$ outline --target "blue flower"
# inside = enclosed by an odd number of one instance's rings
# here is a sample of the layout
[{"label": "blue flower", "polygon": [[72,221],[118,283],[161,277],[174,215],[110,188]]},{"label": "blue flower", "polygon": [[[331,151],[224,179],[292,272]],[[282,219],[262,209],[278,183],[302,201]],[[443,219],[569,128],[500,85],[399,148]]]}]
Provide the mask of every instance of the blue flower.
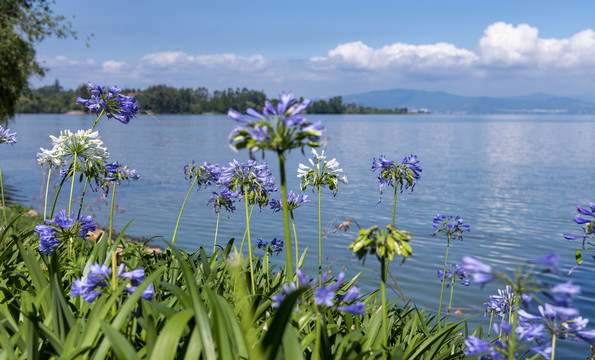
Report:
[{"label": "blue flower", "polygon": [[89,82],[87,86],[92,95],[90,99],[77,98],[77,103],[86,106],[93,113],[97,115],[104,111],[108,118],[115,118],[126,125],[139,111],[138,103],[133,96],[126,96],[121,94],[121,89],[114,85],[110,90],[106,92],[104,87],[100,85],[95,85]]},{"label": "blue flower", "polygon": [[[278,191],[275,187],[275,180],[270,171],[267,163],[258,164],[254,161],[250,160],[246,163],[240,163],[235,160],[229,163],[230,167],[222,167],[220,174],[218,184],[225,187],[231,191],[236,192],[239,200],[243,200],[252,205],[258,203],[261,208],[269,204],[270,198],[270,193]],[[246,193],[248,193],[248,199],[243,199]]]},{"label": "blue flower", "polygon": [[267,253],[271,254],[275,253],[277,256],[283,249],[284,243],[282,239],[280,239],[274,238],[270,243],[270,244],[267,242],[262,240],[262,238],[258,238],[257,243],[257,247],[266,251]]},{"label": "blue flower", "polygon": [[4,129],[2,125],[0,125],[0,144],[5,143],[12,144],[10,145],[17,143],[17,133],[10,133],[10,129]]},{"label": "blue flower", "polygon": [[463,219],[458,216],[447,216],[439,214],[433,218],[433,227],[437,229],[435,232],[430,234],[431,236],[435,236],[439,234],[444,234],[448,238],[463,240],[462,233],[470,231],[470,224],[464,224]]},{"label": "blue flower", "polygon": [[236,209],[234,205],[234,198],[237,199],[239,195],[235,192],[233,192],[227,189],[224,189],[219,193],[215,191],[212,191],[212,195],[208,201],[207,200],[207,205],[213,203],[213,211],[218,214],[223,206],[226,210],[233,213]]},{"label": "blue flower", "polygon": [[[305,194],[297,195],[291,190],[287,194],[288,211],[291,211],[299,208],[302,204],[310,202]],[[275,199],[271,199],[270,206],[274,213],[282,210],[282,202]]]},{"label": "blue flower", "polygon": [[529,263],[541,264],[546,266],[548,267],[557,268],[558,261],[559,259],[559,255],[555,253],[551,253],[547,255],[539,258],[528,260]]},{"label": "blue flower", "polygon": [[492,267],[488,265],[483,263],[474,257],[473,256],[465,255],[463,258],[463,268],[469,273],[473,276],[473,280],[474,282],[482,285],[494,279],[493,271]]},{"label": "blue flower", "polygon": [[228,112],[228,117],[239,123],[229,135],[231,146],[237,149],[248,148],[251,154],[259,150],[271,150],[279,153],[308,145],[312,147],[319,147],[324,140],[324,128],[319,121],[313,124],[307,122],[303,113],[305,109],[311,105],[311,100],[296,101],[292,93],[283,92],[280,96],[276,109],[269,101],[265,101],[262,114],[251,108],[247,110],[248,118],[231,108]]},{"label": "blue flower", "polygon": [[[383,189],[388,186],[395,187],[400,187],[401,192],[410,187],[412,192],[417,182],[421,177],[419,173],[423,170],[421,166],[417,165],[419,161],[415,155],[412,155],[404,158],[402,162],[398,164],[394,161],[389,160],[382,154],[377,161],[374,157],[373,160],[371,170],[374,171],[380,168],[380,174],[378,177],[378,188],[381,194],[383,193]],[[378,202],[382,201],[380,198]]]},{"label": "blue flower", "polygon": [[320,287],[313,292],[315,299],[315,303],[320,306],[324,304],[325,305],[331,308],[334,304],[335,292],[330,289],[326,287]]},{"label": "blue flower", "polygon": [[[109,290],[109,281],[112,270],[106,265],[97,263],[89,266],[86,270],[86,274],[82,279],[78,278],[73,281],[70,292],[72,297],[82,297],[85,301],[92,303],[107,287]],[[125,289],[129,294],[133,293],[144,280],[144,268],[139,268],[129,272],[124,272],[124,264],[121,264],[118,269],[117,278],[129,281]],[[148,284],[150,285],[142,292],[141,297],[148,300],[152,298],[154,294],[154,289],[152,284]]]},{"label": "blue flower", "polygon": [[446,287],[448,287],[452,284],[454,284],[457,279],[462,280],[464,286],[470,286],[470,281],[466,272],[462,265],[454,264],[448,264],[446,267],[446,273],[442,270],[437,270],[437,277],[441,280],[446,281]]},{"label": "blue flower", "polygon": [[[585,248],[585,244],[586,240],[595,241],[595,206],[594,202],[589,204],[591,211],[590,211],[580,206],[576,206],[578,214],[574,218],[575,222],[580,225],[586,225],[583,227],[584,235],[580,236],[566,234],[562,235],[569,240],[574,240],[583,239],[583,249]],[[584,218],[580,215],[591,217],[594,219]]]},{"label": "blue flower", "polygon": [[40,253],[44,255],[49,255],[60,246],[63,241],[71,241],[74,237],[79,236],[84,238],[88,236],[89,232],[95,231],[96,226],[91,216],[74,218],[74,212],[68,217],[66,210],[62,209],[54,219],[49,219],[45,221],[47,225],[38,224],[33,230],[40,236],[39,249]]}]

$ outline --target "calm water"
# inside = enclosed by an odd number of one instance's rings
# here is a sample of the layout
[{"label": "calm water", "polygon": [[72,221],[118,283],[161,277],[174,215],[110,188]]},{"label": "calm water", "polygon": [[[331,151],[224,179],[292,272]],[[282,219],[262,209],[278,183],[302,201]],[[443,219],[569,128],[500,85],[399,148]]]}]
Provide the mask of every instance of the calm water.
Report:
[{"label": "calm water", "polygon": [[[595,118],[584,116],[543,115],[463,116],[320,116],[330,137],[326,155],[337,158],[349,179],[349,184],[341,186],[336,197],[327,192],[322,201],[324,224],[351,217],[362,227],[389,224],[392,213],[392,194],[385,193],[379,205],[375,174],[370,172],[372,158],[382,154],[399,161],[406,155],[416,154],[425,170],[414,192],[400,194],[397,206],[397,227],[413,233],[413,256],[402,265],[396,260],[390,267],[406,297],[419,305],[436,311],[440,290],[436,272],[444,261],[445,241],[430,237],[432,219],[435,214],[459,215],[472,226],[464,241],[451,243],[449,262],[460,262],[463,255],[471,253],[502,270],[515,268],[520,260],[543,256],[555,250],[561,257],[561,273],[565,275],[574,263],[574,249],[580,244],[562,239],[562,233],[580,234],[581,228],[572,221],[576,206],[595,202],[595,153],[592,148],[595,131]],[[159,236],[171,241],[179,209],[190,184],[184,180],[183,166],[192,160],[224,164],[234,159],[248,161],[247,151],[235,153],[228,147],[227,137],[234,124],[224,116],[141,116],[126,126],[114,121],[101,121],[98,130],[114,161],[118,161],[138,170],[141,178],[138,182],[118,187],[116,201],[122,211],[115,216],[118,229],[134,219],[127,233],[136,236]],[[9,128],[18,132],[20,142],[14,146],[3,146],[0,161],[5,182],[13,188],[19,201],[39,208],[43,174],[34,159],[39,147],[50,147],[49,135],[58,135],[60,130],[88,129],[94,120],[87,116],[47,115],[20,115]],[[206,203],[211,190],[202,190],[191,194],[178,231],[178,246],[187,249],[212,246],[216,215]],[[364,268],[346,247],[356,238],[356,225],[346,233],[330,234],[323,245],[324,266],[336,273],[345,267],[352,276]],[[313,201],[295,212],[300,247],[310,246],[306,270],[312,277],[316,272],[317,234],[316,194],[308,193]],[[595,318],[594,290],[590,283],[595,266],[588,253],[586,263],[572,274],[572,279],[584,288],[575,303],[583,316]],[[282,215],[265,209],[253,215],[252,239],[283,237]],[[471,315],[497,288],[491,284],[481,290],[476,286],[455,288],[454,306]],[[245,219],[241,202],[236,212],[221,217],[218,243],[223,244],[231,237],[242,238]],[[88,198],[85,213],[94,215],[98,223],[107,224],[109,208],[94,194]],[[360,286],[367,291],[378,285],[377,260],[368,257]],[[298,190],[296,171],[299,162],[306,162],[308,156],[297,150],[290,154],[287,168],[290,189]],[[559,341],[559,357],[587,356],[588,345]],[[268,152],[265,160],[269,161],[274,174],[278,174],[276,159]],[[278,265],[285,259],[282,255],[275,259]]]}]

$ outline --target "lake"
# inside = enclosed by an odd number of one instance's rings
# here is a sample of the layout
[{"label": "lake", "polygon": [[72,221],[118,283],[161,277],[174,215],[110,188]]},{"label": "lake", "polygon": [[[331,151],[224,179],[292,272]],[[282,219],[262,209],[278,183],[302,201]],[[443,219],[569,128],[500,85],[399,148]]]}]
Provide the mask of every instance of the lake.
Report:
[{"label": "lake", "polygon": [[[389,266],[407,299],[436,312],[441,288],[435,272],[443,266],[446,240],[429,236],[435,214],[459,215],[472,227],[463,240],[451,242],[449,263],[460,263],[463,255],[472,254],[501,270],[514,270],[520,261],[543,256],[553,251],[560,255],[560,273],[564,278],[574,263],[574,250],[580,243],[563,239],[562,233],[580,234],[582,230],[573,220],[577,204],[586,207],[595,200],[595,150],[595,118],[591,116],[558,115],[488,115],[484,116],[396,115],[308,115],[309,121],[321,118],[330,138],[324,154],[339,161],[350,183],[340,185],[336,198],[327,190],[322,198],[323,224],[352,217],[363,228],[390,223],[392,214],[392,191],[386,191],[380,204],[375,174],[370,171],[373,158],[382,155],[397,162],[412,154],[417,155],[424,170],[414,191],[398,194],[396,227],[413,233],[413,256],[400,266],[400,258]],[[139,171],[140,181],[117,187],[115,225],[120,230],[132,219],[127,235],[156,237],[155,244],[163,245],[159,237],[171,241],[179,210],[190,184],[184,178],[183,166],[192,160],[226,165],[230,160],[248,161],[248,151],[232,152],[226,140],[235,123],[224,115],[141,116],[124,125],[114,120],[102,119],[96,128],[109,151],[111,160],[126,164]],[[60,130],[88,129],[93,125],[94,117],[74,115],[19,115],[9,127],[18,133],[19,144],[2,147],[0,162],[5,184],[11,188],[12,198],[40,210],[44,175],[35,161],[40,147],[50,148],[49,135],[59,135]],[[349,232],[330,233],[323,243],[324,267],[336,274],[343,268],[352,276],[364,269],[359,285],[367,292],[379,286],[378,261],[369,257],[363,266],[347,248],[356,237],[358,227],[354,224]],[[217,215],[206,204],[212,188],[191,193],[180,224],[177,247],[194,250],[202,245],[211,250]],[[317,268],[317,194],[306,192],[312,201],[295,211],[299,248],[310,247],[305,271],[314,278]],[[590,282],[595,266],[590,253],[584,253],[585,264],[571,274],[571,278],[582,287],[582,294],[574,301],[583,316],[595,319],[595,290]],[[467,315],[483,309],[489,295],[495,293],[498,284],[489,284],[483,288],[456,286],[453,307],[461,309]],[[251,226],[253,243],[259,236],[268,241],[283,236],[282,214],[255,210]],[[221,213],[218,243],[225,244],[230,237],[241,238],[245,224],[244,203],[238,203],[236,213]],[[98,223],[108,225],[109,206],[96,193],[86,197],[84,214],[93,215]],[[311,150],[296,149],[289,154],[287,163],[288,189],[298,190],[297,165],[306,162]],[[556,354],[561,358],[587,356],[588,345],[559,340]],[[277,158],[267,152],[265,159],[278,179]],[[68,189],[62,192],[59,206],[66,207]],[[275,264],[282,265],[285,256],[272,257]],[[476,320],[490,321],[480,315]],[[398,293],[388,291],[393,299]]]}]

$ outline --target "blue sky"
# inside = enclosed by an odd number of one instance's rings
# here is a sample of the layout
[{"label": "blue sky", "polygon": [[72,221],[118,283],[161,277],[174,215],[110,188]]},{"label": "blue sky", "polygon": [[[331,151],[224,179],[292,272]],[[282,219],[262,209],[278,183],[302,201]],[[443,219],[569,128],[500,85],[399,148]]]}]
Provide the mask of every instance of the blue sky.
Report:
[{"label": "blue sky", "polygon": [[[50,70],[45,79],[33,80],[34,86],[49,84],[58,78],[64,87],[73,88],[88,81],[109,86],[144,88],[150,85],[163,84],[178,87],[206,87],[211,90],[241,87],[262,90],[272,97],[283,91],[293,91],[296,95],[312,98],[352,94],[366,91],[402,88],[447,92],[464,95],[491,96],[523,95],[538,92],[564,96],[592,97],[595,85],[595,1],[512,1],[444,0],[399,1],[305,0],[297,2],[267,1],[152,1],[102,1],[58,0],[53,11],[70,19],[80,39],[47,39],[38,47],[37,58]],[[88,46],[85,38],[92,34]]]}]

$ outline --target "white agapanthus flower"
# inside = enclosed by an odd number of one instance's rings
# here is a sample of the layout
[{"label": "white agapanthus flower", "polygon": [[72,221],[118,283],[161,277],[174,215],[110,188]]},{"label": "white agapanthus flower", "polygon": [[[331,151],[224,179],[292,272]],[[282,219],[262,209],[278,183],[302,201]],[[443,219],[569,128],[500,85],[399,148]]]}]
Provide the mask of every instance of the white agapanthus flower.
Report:
[{"label": "white agapanthus flower", "polygon": [[108,160],[109,154],[103,144],[99,137],[98,131],[94,131],[88,130],[78,130],[75,134],[69,130],[61,131],[59,138],[49,135],[52,142],[53,148],[49,150],[41,148],[41,152],[37,154],[37,163],[41,166],[47,165],[51,167],[62,167],[74,160],[75,154],[77,159],[77,164],[79,164],[81,169],[85,170],[101,164]]},{"label": "white agapanthus flower", "polygon": [[300,163],[297,172],[297,177],[302,179],[301,182],[301,190],[303,191],[310,185],[313,189],[326,186],[336,195],[338,188],[338,183],[341,182],[346,184],[348,181],[345,175],[339,175],[343,173],[343,169],[339,168],[339,163],[334,157],[331,161],[326,161],[326,157],[323,150],[319,156],[315,149],[312,149],[313,157],[308,159],[312,167]]}]

